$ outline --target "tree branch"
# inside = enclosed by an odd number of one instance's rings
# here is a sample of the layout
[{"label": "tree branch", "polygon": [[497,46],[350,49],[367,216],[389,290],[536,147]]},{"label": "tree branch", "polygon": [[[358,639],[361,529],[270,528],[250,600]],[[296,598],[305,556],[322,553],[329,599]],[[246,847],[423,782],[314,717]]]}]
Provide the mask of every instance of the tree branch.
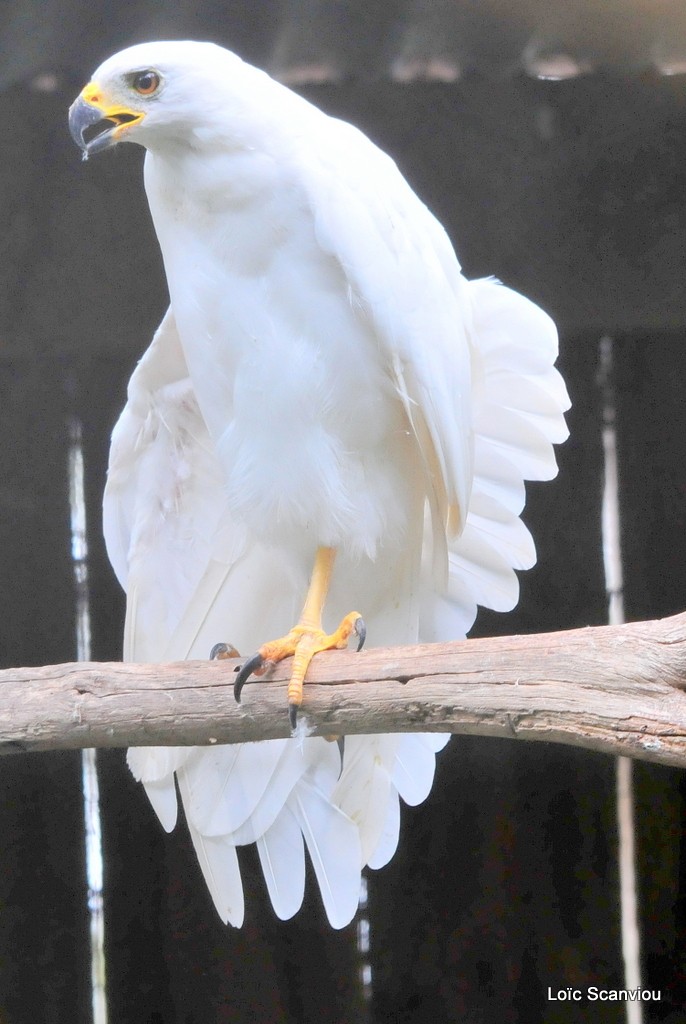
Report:
[{"label": "tree branch", "polygon": [[[686,612],[668,619],[611,627],[595,627],[556,633],[473,640],[443,644],[372,649],[360,653],[336,652],[317,657],[309,670],[302,716],[313,735],[426,731],[448,732],[550,741],[686,767]],[[81,663],[0,671],[0,753],[78,748],[228,743],[289,736],[285,688],[289,662],[277,666],[269,681],[253,681],[244,688],[242,704],[237,706],[232,695],[235,661],[191,661],[172,664]]]}]

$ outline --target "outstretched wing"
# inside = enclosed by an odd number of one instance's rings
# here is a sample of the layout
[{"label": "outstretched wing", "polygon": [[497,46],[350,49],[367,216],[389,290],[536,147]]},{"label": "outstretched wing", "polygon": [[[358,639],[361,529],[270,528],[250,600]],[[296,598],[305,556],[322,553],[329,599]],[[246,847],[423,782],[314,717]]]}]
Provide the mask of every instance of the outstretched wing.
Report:
[{"label": "outstretched wing", "polygon": [[392,160],[352,126],[318,113],[316,144],[312,147],[309,135],[298,152],[299,170],[307,190],[319,245],[337,260],[347,277],[351,298],[372,323],[422,453],[431,518],[425,548],[433,551],[431,576],[424,573],[421,637],[426,640],[453,637],[470,629],[478,604],[505,612],[515,606],[520,591],[514,570],[529,568],[536,562],[532,538],[519,517],[525,501],[524,480],[549,480],[558,471],[552,446],[568,437],[564,414],[570,404],[563,380],[554,366],[558,353],[557,331],[551,319],[536,304],[492,279],[467,282],[445,230],[409,186]]},{"label": "outstretched wing", "polygon": [[503,612],[514,609],[519,597],[519,582],[515,570],[530,569],[537,561],[533,539],[520,517],[525,504],[525,480],[549,480],[558,473],[553,447],[569,436],[563,413],[571,406],[564,382],[554,365],[558,354],[557,330],[550,317],[532,302],[491,278],[467,283],[471,330],[474,473],[468,515],[463,532],[448,542],[449,573],[447,585],[438,588],[427,572],[423,577],[419,635],[425,643],[453,638],[456,627],[467,633],[480,606]]},{"label": "outstretched wing", "polygon": [[[131,379],[127,404],[114,430],[104,505],[104,531],[109,555],[127,595],[125,658],[141,662],[207,657],[213,641],[224,636],[229,625],[250,649],[263,639],[263,631],[278,633],[295,618],[298,600],[287,565],[279,563],[279,554],[246,542],[245,531],[230,520],[222,469],[198,408],[170,310]],[[243,918],[243,892],[236,850],[241,843],[256,842],[276,913],[289,918],[301,905],[305,874],[303,836],[313,862],[329,919],[336,928],[350,921],[357,906],[361,861],[358,828],[330,799],[341,768],[338,746],[313,738],[206,748],[183,747],[130,749],[128,759],[135,777],[142,781],[164,827],[171,831],[177,819],[176,773],[193,843],[212,898],[222,919],[239,926]]]}]

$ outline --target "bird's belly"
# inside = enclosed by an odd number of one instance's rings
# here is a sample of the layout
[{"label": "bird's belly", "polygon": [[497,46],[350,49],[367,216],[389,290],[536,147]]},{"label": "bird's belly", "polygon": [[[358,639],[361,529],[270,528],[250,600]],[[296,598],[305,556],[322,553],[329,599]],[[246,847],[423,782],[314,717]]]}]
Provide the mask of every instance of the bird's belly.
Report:
[{"label": "bird's belly", "polygon": [[416,455],[403,407],[384,366],[371,322],[349,297],[340,269],[323,259],[313,268],[311,258],[296,260],[292,257],[273,260],[266,275],[217,274],[214,267],[170,287],[177,323],[200,406],[225,473],[232,513],[263,541],[309,548],[322,544],[343,547],[350,553],[374,554],[381,540],[401,539],[406,529],[407,512],[420,481]]}]

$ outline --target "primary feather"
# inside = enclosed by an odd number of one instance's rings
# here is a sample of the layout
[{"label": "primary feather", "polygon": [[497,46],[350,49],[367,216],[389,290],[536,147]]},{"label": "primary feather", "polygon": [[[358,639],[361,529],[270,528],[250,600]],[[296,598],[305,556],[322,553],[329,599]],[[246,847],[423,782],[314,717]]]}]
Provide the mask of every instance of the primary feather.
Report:
[{"label": "primary feather", "polygon": [[[565,439],[566,390],[555,368],[557,338],[553,323],[538,307],[494,281],[466,282],[445,232],[404,180],[394,163],[353,127],[327,116],[229,52],[207,43],[154,43],[131,48],[106,61],[93,77],[102,95],[143,115],[119,134],[147,147],[145,183],[169,283],[171,307],[130,382],[128,401],[113,435],[104,511],[107,550],[128,597],[124,656],[136,661],[205,657],[216,640],[228,638],[245,652],[288,630],[299,612],[314,551],[323,544],[339,550],[328,606],[332,619],[360,605],[371,641],[379,645],[460,637],[470,628],[479,604],[505,611],[518,600],[517,570],[534,564],[534,545],[521,519],[525,479],[548,479],[556,472],[551,443]],[[176,819],[175,774],[198,858],[220,916],[237,925],[243,920],[243,900],[236,846],[255,842],[271,899],[279,918],[294,914],[302,902],[306,845],[330,922],[339,928],[355,915],[361,868],[386,864],[398,844],[399,800],[419,804],[430,791],[436,754],[448,737],[396,735],[347,737],[342,746],[308,737],[225,748],[135,749],[128,760],[167,829]],[[140,69],[154,69],[162,84],[150,99],[133,95],[131,83]]]}]

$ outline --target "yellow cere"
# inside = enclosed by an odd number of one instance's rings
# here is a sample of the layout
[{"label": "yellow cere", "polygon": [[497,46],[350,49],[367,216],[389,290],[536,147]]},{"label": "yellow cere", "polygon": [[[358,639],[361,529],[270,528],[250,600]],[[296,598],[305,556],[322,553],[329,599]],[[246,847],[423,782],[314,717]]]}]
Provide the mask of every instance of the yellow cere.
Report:
[{"label": "yellow cere", "polygon": [[140,122],[145,116],[144,111],[134,110],[121,104],[109,104],[100,86],[94,81],[90,81],[81,92],[81,97],[86,103],[100,111],[104,117],[118,123],[117,131],[132,124]]}]

